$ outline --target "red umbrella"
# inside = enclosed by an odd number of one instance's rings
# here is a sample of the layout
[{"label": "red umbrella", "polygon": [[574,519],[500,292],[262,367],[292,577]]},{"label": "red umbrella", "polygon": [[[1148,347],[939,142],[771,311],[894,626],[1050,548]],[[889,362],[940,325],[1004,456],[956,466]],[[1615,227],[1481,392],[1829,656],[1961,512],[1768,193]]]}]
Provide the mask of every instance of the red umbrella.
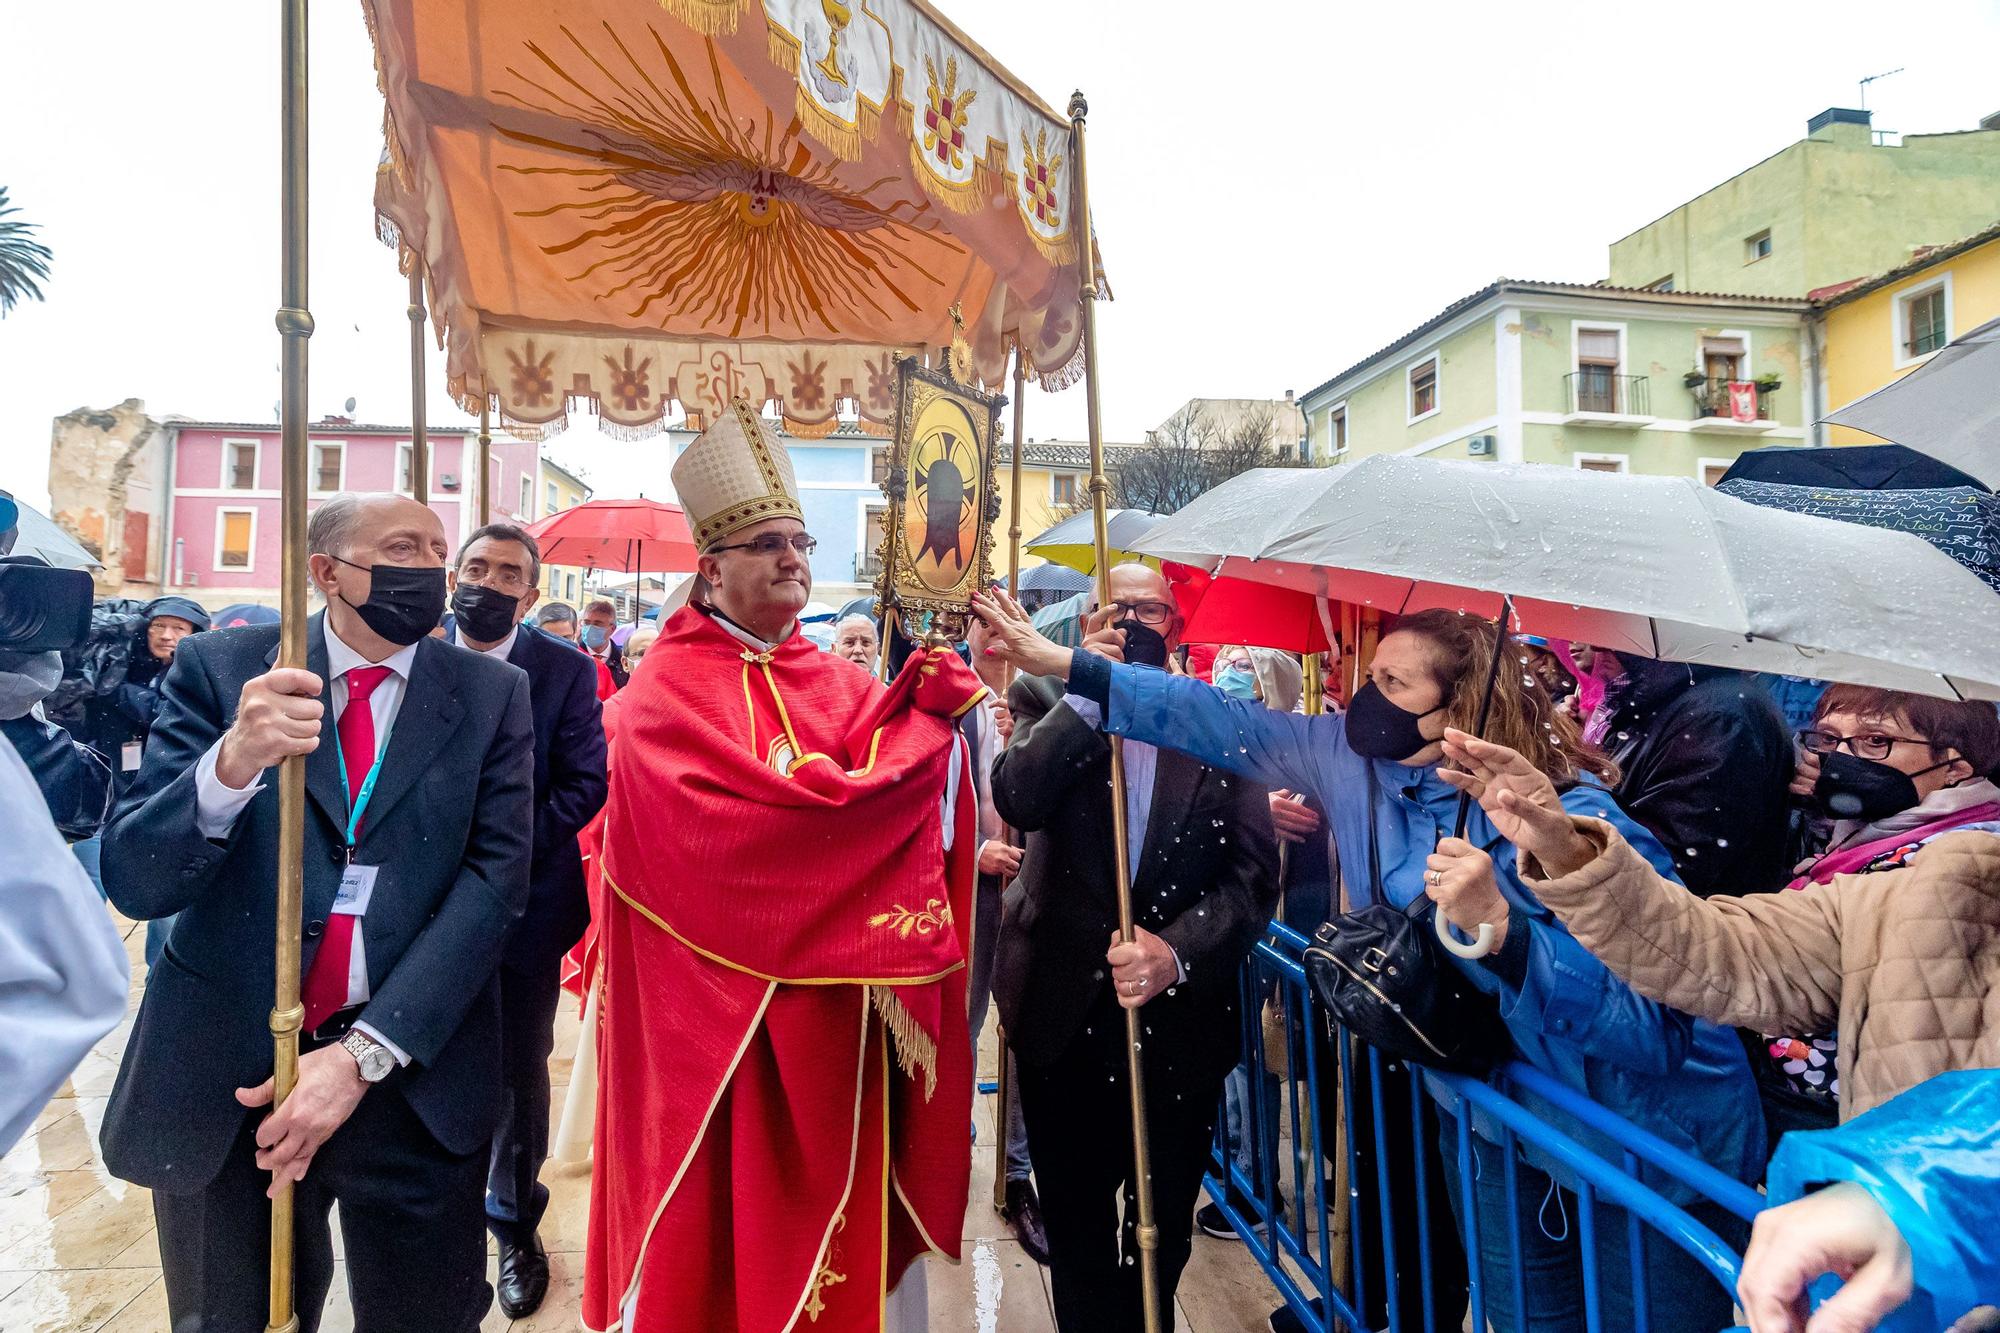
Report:
[{"label": "red umbrella", "polygon": [[1330,645],[1315,597],[1307,593],[1232,577],[1217,577],[1207,586],[1182,635],[1184,642],[1254,646],[1305,654],[1326,652]]},{"label": "red umbrella", "polygon": [[[662,572],[686,572],[696,569],[698,554],[689,522],[680,506],[639,498],[589,501],[545,518],[526,528],[539,544],[543,563],[638,574],[647,569]],[[635,588],[635,608],[640,604]]]}]

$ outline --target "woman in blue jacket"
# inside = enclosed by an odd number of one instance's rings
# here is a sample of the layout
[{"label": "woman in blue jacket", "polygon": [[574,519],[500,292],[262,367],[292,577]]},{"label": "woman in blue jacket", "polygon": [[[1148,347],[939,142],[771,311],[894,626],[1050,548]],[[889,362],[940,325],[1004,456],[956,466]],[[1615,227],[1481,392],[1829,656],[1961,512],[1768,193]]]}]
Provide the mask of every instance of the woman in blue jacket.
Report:
[{"label": "woman in blue jacket", "polygon": [[[1493,924],[1496,948],[1482,960],[1454,960],[1480,989],[1495,996],[1520,1058],[1740,1181],[1755,1181],[1762,1165],[1762,1114],[1741,1045],[1732,1033],[1639,997],[1572,938],[1515,872],[1515,852],[1475,805],[1465,837],[1491,860],[1488,875],[1433,870],[1431,859],[1453,832],[1459,793],[1437,774],[1445,726],[1475,727],[1496,647],[1492,623],[1444,610],[1407,616],[1381,641],[1364,685],[1345,714],[1313,717],[1278,713],[1226,696],[1192,679],[1122,664],[1118,634],[1094,621],[1084,649],[1060,648],[1041,637],[1003,594],[975,602],[999,641],[994,650],[1027,672],[1068,678],[1070,693],[1100,703],[1107,732],[1189,753],[1203,762],[1315,798],[1327,809],[1350,906],[1363,907],[1375,892],[1399,908],[1428,892],[1462,930]],[[1496,1139],[1475,1120],[1476,1190],[1487,1318],[1497,1330],[1564,1330],[1584,1327],[1582,1258],[1565,1182],[1529,1155],[1516,1177],[1531,1324],[1512,1311],[1505,1175]],[[1621,812],[1602,785],[1616,771],[1521,671],[1501,670],[1486,732],[1514,738],[1563,791],[1566,808],[1612,822],[1664,876],[1674,872],[1665,847]],[[1730,1296],[1670,1242],[1647,1237],[1650,1327],[1710,1333],[1730,1322]],[[1632,1294],[1623,1215],[1600,1203],[1597,1210],[1602,1327],[1631,1327]],[[1651,1182],[1726,1239],[1742,1242],[1744,1225],[1716,1208],[1658,1181]],[[1615,1156],[1594,1134],[1545,1105],[1534,1108],[1574,1137]],[[1379,886],[1370,874],[1371,839],[1381,868]],[[1445,1116],[1444,1142],[1455,1143],[1456,1126]]]}]

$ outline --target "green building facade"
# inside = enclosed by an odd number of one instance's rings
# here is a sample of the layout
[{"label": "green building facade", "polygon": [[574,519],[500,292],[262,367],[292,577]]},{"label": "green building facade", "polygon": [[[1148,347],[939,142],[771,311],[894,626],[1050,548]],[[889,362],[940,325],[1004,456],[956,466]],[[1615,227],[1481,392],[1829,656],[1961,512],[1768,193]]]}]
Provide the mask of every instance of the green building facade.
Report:
[{"label": "green building facade", "polygon": [[[1408,334],[1302,397],[1313,454],[1337,465],[1379,452],[1540,463],[1713,480],[1743,449],[1806,440],[1806,409],[1816,371],[1804,331],[1807,302],[1793,299],[1717,297],[1503,280],[1460,300]],[[1761,382],[1750,421],[1735,420],[1728,384]]]},{"label": "green building facade", "polygon": [[1867,112],[1834,107],[1809,120],[1806,137],[1610,245],[1610,286],[1803,297],[1816,289],[1894,269],[1921,247],[1948,244],[1990,226],[2000,215],[2000,128],[1906,136],[1893,143],[1872,129]]}]

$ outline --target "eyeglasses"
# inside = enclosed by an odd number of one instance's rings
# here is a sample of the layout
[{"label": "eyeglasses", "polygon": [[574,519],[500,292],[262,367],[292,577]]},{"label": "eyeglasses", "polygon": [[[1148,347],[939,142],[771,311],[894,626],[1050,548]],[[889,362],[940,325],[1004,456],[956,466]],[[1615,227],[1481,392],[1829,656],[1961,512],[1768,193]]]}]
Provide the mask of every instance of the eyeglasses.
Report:
[{"label": "eyeglasses", "polygon": [[1174,616],[1174,608],[1165,603],[1155,601],[1135,602],[1114,601],[1110,606],[1123,614],[1123,618],[1129,618],[1143,625],[1156,626],[1167,623]]},{"label": "eyeglasses", "polygon": [[810,556],[816,549],[818,544],[816,539],[804,533],[788,537],[780,534],[764,534],[748,542],[712,547],[708,553],[713,554],[734,550],[745,550],[761,557],[776,557],[781,555],[787,547],[803,556]]},{"label": "eyeglasses", "polygon": [[1831,754],[1844,747],[1857,758],[1878,761],[1886,759],[1897,744],[1930,745],[1929,741],[1880,733],[1875,733],[1846,737],[1822,730],[1806,730],[1799,733],[1799,741],[1805,749],[1816,754]]}]

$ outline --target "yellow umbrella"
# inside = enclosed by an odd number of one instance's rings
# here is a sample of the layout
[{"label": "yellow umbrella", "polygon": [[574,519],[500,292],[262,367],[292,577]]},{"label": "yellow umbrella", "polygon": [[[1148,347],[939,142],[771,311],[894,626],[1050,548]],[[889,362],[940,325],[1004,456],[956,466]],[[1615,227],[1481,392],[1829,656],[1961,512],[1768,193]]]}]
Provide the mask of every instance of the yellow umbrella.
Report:
[{"label": "yellow umbrella", "polygon": [[[1025,544],[1024,549],[1051,562],[1094,576],[1098,573],[1093,515],[1087,512],[1059,522]],[[1163,517],[1137,509],[1112,509],[1106,515],[1109,548],[1108,555],[1111,564],[1138,562],[1155,569],[1160,567],[1159,557],[1139,554],[1132,549]]]}]

